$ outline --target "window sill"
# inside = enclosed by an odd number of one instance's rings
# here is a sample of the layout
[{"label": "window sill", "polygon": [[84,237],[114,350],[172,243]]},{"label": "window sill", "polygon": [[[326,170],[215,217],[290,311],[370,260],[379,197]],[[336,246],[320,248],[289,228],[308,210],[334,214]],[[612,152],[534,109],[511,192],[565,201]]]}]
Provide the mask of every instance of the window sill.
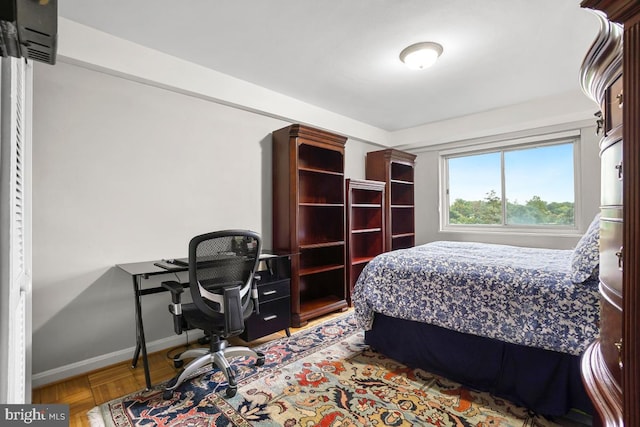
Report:
[{"label": "window sill", "polygon": [[500,226],[502,227],[462,226],[446,226],[439,229],[440,233],[457,233],[493,235],[503,235],[514,236],[518,235],[527,236],[542,236],[565,237],[569,238],[582,236],[583,232],[574,227],[566,228],[533,227],[529,228]]}]

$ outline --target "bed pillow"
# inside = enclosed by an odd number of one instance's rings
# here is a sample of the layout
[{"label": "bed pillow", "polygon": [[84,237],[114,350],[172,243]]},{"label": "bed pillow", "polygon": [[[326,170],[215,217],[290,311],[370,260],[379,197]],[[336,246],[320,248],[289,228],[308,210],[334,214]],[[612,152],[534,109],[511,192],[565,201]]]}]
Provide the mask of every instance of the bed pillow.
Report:
[{"label": "bed pillow", "polygon": [[577,283],[583,282],[593,275],[599,265],[599,240],[600,216],[598,213],[589,226],[586,232],[581,238],[574,249],[571,258],[571,263],[570,274],[572,282]]}]

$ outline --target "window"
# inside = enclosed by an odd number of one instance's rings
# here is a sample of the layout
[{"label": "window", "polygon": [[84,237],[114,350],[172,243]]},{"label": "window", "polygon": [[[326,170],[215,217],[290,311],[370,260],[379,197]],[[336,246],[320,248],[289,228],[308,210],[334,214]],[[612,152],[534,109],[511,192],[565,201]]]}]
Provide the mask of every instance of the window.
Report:
[{"label": "window", "polygon": [[556,228],[571,228],[575,226],[574,139],[501,148],[489,148],[482,151],[453,153],[442,156],[443,166],[443,225],[450,228],[476,226],[501,229],[505,227],[526,228],[539,227]]}]

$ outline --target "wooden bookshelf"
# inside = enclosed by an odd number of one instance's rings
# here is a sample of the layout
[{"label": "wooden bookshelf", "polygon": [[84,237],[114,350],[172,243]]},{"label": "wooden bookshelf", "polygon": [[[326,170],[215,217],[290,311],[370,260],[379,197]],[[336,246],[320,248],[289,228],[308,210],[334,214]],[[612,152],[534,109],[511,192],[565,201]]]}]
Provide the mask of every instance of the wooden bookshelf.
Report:
[{"label": "wooden bookshelf", "polygon": [[382,181],[346,179],[347,221],[347,264],[348,304],[352,305],[351,295],[357,279],[367,263],[377,255],[385,251],[385,220],[384,197],[386,184]]},{"label": "wooden bookshelf", "polygon": [[415,245],[415,216],[414,193],[414,179],[415,155],[393,149],[386,149],[367,153],[366,162],[366,179],[371,180],[378,180],[386,183],[385,205],[386,223],[386,251],[411,247]]},{"label": "wooden bookshelf", "polygon": [[347,309],[345,258],[346,254],[345,228],[344,149],[346,138],[338,135],[301,125],[292,125],[273,132],[273,249],[293,254],[291,265],[291,320],[294,327],[304,326],[308,320],[334,311]]}]

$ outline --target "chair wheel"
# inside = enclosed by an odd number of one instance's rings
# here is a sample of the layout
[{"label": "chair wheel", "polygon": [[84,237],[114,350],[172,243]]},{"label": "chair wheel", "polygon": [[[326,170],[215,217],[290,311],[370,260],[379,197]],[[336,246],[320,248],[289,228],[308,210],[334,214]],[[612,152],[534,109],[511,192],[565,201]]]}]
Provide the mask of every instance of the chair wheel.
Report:
[{"label": "chair wheel", "polygon": [[236,395],[237,391],[237,387],[228,387],[226,390],[226,396],[230,398],[234,397]]},{"label": "chair wheel", "polygon": [[162,395],[164,400],[170,400],[173,396],[173,390],[165,390]]},{"label": "chair wheel", "polygon": [[260,353],[256,353],[258,354],[258,358],[256,359],[255,366],[263,366],[265,363],[265,358],[264,354]]},{"label": "chair wheel", "polygon": [[175,359],[174,358],[173,363],[175,369],[179,369],[183,367],[184,363],[184,361],[179,359]]}]

